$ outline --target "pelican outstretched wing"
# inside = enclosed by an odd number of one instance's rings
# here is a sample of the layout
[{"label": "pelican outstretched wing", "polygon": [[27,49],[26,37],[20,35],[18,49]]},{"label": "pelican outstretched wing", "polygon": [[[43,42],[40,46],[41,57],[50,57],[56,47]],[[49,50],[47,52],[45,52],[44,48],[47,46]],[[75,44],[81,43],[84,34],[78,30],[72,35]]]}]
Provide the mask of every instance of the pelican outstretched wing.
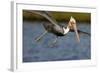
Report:
[{"label": "pelican outstretched wing", "polygon": [[48,20],[53,24],[56,25],[58,25],[57,21],[53,18],[51,13],[47,11],[36,11],[30,10],[26,10],[27,12],[34,13],[40,15],[44,17]]}]

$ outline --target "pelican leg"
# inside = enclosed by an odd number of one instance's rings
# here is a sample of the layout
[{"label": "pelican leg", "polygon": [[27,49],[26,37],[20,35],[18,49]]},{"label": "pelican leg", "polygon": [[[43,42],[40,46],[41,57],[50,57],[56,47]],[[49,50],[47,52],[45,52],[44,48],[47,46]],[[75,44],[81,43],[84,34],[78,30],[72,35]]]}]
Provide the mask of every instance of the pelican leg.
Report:
[{"label": "pelican leg", "polygon": [[45,33],[41,33],[43,34],[41,35],[34,40],[37,42],[40,40],[41,40],[41,39],[45,34],[46,36],[47,31],[43,32]]}]

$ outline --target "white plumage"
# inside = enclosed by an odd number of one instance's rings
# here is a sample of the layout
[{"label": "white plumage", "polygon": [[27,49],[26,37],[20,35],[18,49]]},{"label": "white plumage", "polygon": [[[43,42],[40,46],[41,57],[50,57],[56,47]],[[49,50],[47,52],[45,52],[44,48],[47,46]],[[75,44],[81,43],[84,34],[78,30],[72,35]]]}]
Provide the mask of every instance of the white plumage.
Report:
[{"label": "white plumage", "polygon": [[68,33],[70,29],[68,28],[69,27],[65,28],[63,26],[64,34],[67,34]]}]

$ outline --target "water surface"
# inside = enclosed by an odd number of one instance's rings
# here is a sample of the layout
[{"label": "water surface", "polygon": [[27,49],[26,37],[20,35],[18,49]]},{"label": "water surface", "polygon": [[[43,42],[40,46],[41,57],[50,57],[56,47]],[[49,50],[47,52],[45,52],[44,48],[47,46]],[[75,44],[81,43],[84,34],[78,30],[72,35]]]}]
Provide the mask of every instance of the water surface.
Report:
[{"label": "water surface", "polygon": [[[42,27],[42,22],[38,22],[24,21],[23,24],[23,62],[33,62],[54,61],[70,60],[83,60],[90,59],[91,57],[91,44],[90,46],[91,41],[90,40],[91,36],[84,34],[80,34],[80,43],[77,42],[76,37],[74,32],[69,32],[66,36],[60,37],[58,38],[57,43],[53,44],[54,45],[49,44],[51,43],[55,40],[56,36],[50,33],[48,33],[38,42],[35,41],[35,39],[41,35],[45,30],[43,26]],[[90,24],[86,23],[77,23],[78,28],[83,31],[90,33]],[[59,23],[63,25],[65,23]]]}]

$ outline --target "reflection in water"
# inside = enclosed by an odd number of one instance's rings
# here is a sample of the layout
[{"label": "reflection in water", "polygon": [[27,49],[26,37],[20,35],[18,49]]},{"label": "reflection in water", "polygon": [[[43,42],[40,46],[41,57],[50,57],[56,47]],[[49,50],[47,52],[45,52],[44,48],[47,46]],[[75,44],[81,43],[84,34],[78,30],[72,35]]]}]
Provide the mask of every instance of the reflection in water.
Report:
[{"label": "reflection in water", "polygon": [[[42,27],[42,22],[36,22],[24,21],[23,24],[24,25],[23,28],[23,62],[33,62],[48,61],[53,61],[68,60],[77,60],[90,59],[91,57],[91,48],[90,41],[91,43],[90,38],[91,36],[84,34],[80,34],[80,43],[77,43],[75,33],[71,32],[69,32],[66,36],[60,37],[59,38],[57,41],[57,43],[53,45],[50,45],[50,41],[51,43],[55,38],[55,36],[53,34],[49,33],[46,34],[39,42],[35,42],[35,38],[41,35],[45,30],[43,26]],[[90,24],[86,23],[79,23],[77,24],[79,29],[86,32],[90,33],[91,31],[90,32],[91,27],[90,29]],[[63,24],[65,23],[61,23],[59,24]]]}]

